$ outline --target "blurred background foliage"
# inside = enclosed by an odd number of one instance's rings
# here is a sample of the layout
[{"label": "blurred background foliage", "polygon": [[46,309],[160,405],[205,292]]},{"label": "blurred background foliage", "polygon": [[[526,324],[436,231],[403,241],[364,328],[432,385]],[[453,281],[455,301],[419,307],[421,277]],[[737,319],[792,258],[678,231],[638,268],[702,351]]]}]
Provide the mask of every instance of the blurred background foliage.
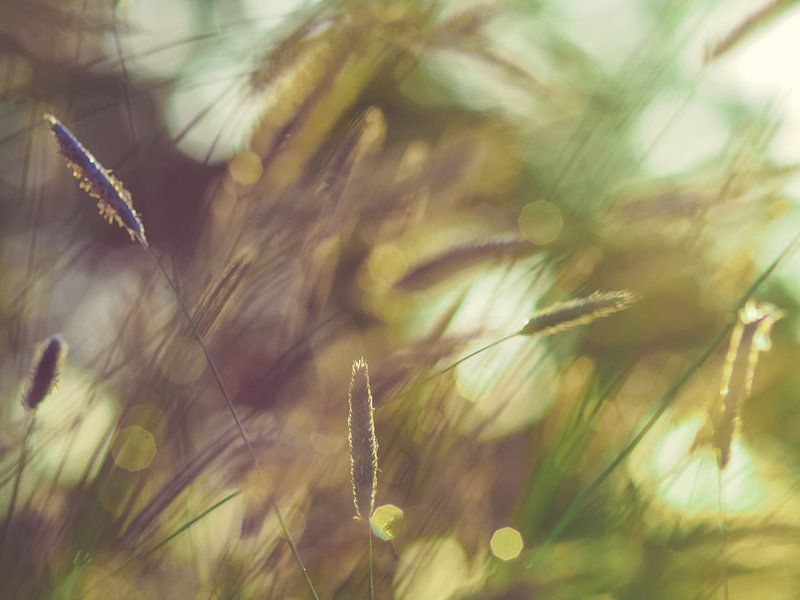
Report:
[{"label": "blurred background foliage", "polygon": [[[267,502],[271,497],[281,506],[321,598],[367,598],[367,536],[353,516],[347,443],[347,389],[351,361],[363,354],[370,363],[379,449],[378,503],[403,509],[388,541],[374,539],[375,596],[407,599],[646,598],[796,598],[799,594],[797,533],[800,413],[797,409],[800,259],[790,254],[754,293],[788,313],[775,327],[773,349],[761,359],[728,467],[720,474],[711,448],[689,450],[719,392],[729,329],[744,294],[796,234],[799,102],[794,60],[800,15],[784,0],[744,28],[752,2],[687,2],[679,0],[445,1],[74,0],[57,2],[0,0],[0,487],[3,508],[9,504],[27,419],[18,401],[37,342],[59,331],[72,346],[67,366],[37,416],[15,513],[2,509],[7,546],[0,558],[3,598],[301,598],[308,594]],[[148,254],[115,227],[106,227],[72,179],[41,116],[56,114],[131,191],[151,243],[202,325],[212,353],[242,415],[272,486],[264,490],[170,290]],[[598,290],[624,290],[642,299],[627,311],[550,337],[515,337],[434,377],[462,356],[517,330],[537,309]],[[213,295],[233,259],[245,265],[229,294]]]}]

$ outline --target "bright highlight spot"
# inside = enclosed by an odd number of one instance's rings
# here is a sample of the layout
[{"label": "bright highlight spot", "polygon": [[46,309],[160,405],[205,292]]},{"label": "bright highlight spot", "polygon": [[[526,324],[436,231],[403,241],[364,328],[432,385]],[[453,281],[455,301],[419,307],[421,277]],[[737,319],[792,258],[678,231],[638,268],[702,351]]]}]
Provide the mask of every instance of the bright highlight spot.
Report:
[{"label": "bright highlight spot", "polygon": [[398,246],[391,244],[381,244],[376,247],[371,254],[368,260],[367,266],[370,277],[381,289],[389,289],[399,278],[403,276],[408,268],[408,262],[404,252]]},{"label": "bright highlight spot", "polygon": [[128,471],[135,472],[147,469],[156,455],[156,444],[151,432],[139,426],[135,425],[119,430],[111,449],[115,462],[117,466]]},{"label": "bright highlight spot", "polygon": [[375,508],[370,520],[371,527],[374,534],[381,539],[386,541],[394,539],[395,526],[404,516],[403,510],[396,506],[391,504],[386,504]]},{"label": "bright highlight spot", "polygon": [[692,100],[687,106],[684,96],[677,95],[656,99],[644,114],[638,124],[638,136],[641,147],[649,149],[646,155],[646,164],[650,171],[657,175],[672,175],[688,170],[716,157],[721,153],[728,139],[728,127],[721,117],[718,109],[710,104]]},{"label": "bright highlight spot", "polygon": [[227,167],[230,175],[233,180],[242,185],[250,185],[254,184],[260,179],[262,172],[262,163],[260,158],[254,153],[248,150],[243,150],[234,156]]},{"label": "bright highlight spot", "polygon": [[520,231],[524,237],[539,245],[544,245],[554,242],[559,236],[563,227],[563,219],[560,209],[553,204],[543,200],[539,200],[527,204],[521,211],[518,222]]},{"label": "bright highlight spot", "polygon": [[506,527],[495,531],[490,541],[490,545],[493,555],[498,558],[505,561],[509,561],[517,558],[521,552],[524,546],[522,537],[519,531],[510,527]]}]

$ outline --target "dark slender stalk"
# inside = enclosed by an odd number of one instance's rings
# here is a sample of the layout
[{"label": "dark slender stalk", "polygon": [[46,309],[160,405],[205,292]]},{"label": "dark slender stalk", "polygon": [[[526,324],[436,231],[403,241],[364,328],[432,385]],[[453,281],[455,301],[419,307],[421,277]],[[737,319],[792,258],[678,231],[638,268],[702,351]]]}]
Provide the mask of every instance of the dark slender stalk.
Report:
[{"label": "dark slender stalk", "polygon": [[19,464],[14,481],[12,493],[8,509],[0,538],[0,566],[4,565],[5,551],[8,533],[15,510],[23,471],[26,464],[27,457],[28,441],[34,427],[35,421],[35,412],[31,412],[28,419],[28,422],[21,446]]},{"label": "dark slender stalk", "polygon": [[370,517],[366,519],[369,544],[368,558],[369,568],[369,580],[370,600],[374,600],[374,589],[373,566],[373,544],[372,537],[371,524]]},{"label": "dark slender stalk", "polygon": [[[204,340],[198,331],[189,311],[181,296],[176,283],[168,274],[161,261],[152,248],[146,247],[170,286],[180,308],[190,327],[193,336],[203,352],[207,363],[212,372],[215,381],[235,422],[241,436],[251,456],[254,465],[265,488],[269,488],[268,481],[260,466],[258,458],[248,434],[247,434],[231,396],[224,382],[213,358]],[[277,518],[280,527],[290,547],[295,560],[301,570],[310,593],[315,600],[320,599],[311,580],[294,541],[291,536],[283,516],[273,496],[269,495],[271,507]]]}]

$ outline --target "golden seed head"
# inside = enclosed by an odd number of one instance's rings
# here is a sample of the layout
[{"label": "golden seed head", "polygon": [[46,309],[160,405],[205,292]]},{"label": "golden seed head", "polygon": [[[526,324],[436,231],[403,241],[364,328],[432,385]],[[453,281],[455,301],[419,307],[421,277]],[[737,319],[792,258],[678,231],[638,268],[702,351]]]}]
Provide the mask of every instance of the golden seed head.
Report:
[{"label": "golden seed head", "polygon": [[638,296],[626,290],[607,292],[595,292],[588,297],[580,298],[556,304],[536,313],[532,318],[528,320],[518,333],[520,335],[548,335],[602,318],[625,309],[638,300]]},{"label": "golden seed head", "polygon": [[373,400],[370,387],[367,361],[363,357],[353,362],[349,394],[348,438],[351,457],[351,472],[356,518],[368,520],[373,512],[377,487],[378,455],[378,445],[375,430]]}]

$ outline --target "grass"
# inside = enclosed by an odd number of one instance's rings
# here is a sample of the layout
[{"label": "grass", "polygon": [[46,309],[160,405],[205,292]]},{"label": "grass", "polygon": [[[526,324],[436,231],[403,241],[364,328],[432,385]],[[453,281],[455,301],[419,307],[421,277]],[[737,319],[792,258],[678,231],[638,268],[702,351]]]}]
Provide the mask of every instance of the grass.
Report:
[{"label": "grass", "polygon": [[[736,17],[723,4],[632,3],[627,38],[593,39],[608,29],[583,6],[546,2],[487,5],[399,0],[367,6],[347,0],[301,3],[286,13],[256,16],[242,6],[187,2],[179,20],[142,2],[109,6],[84,0],[55,7],[36,1],[23,8],[0,2],[0,394],[0,571],[4,592],[15,598],[609,598],[796,597],[798,432],[796,319],[794,165],[772,158],[780,126],[775,110],[712,86],[717,70],[793,10],[789,1]],[[787,315],[774,326],[773,347],[751,370],[724,471],[705,447],[692,454],[678,437],[719,398],[726,349],[738,312],[749,300],[776,305]],[[33,422],[18,401],[35,369],[35,345],[60,330],[71,354]],[[714,152],[686,161],[714,132],[683,121],[697,112],[724,129]],[[366,395],[349,390],[343,375],[359,355],[371,361]],[[86,191],[123,231],[92,217]],[[494,534],[501,540],[522,540],[522,547],[492,548]],[[390,524],[369,522],[373,514],[392,516]]]}]

